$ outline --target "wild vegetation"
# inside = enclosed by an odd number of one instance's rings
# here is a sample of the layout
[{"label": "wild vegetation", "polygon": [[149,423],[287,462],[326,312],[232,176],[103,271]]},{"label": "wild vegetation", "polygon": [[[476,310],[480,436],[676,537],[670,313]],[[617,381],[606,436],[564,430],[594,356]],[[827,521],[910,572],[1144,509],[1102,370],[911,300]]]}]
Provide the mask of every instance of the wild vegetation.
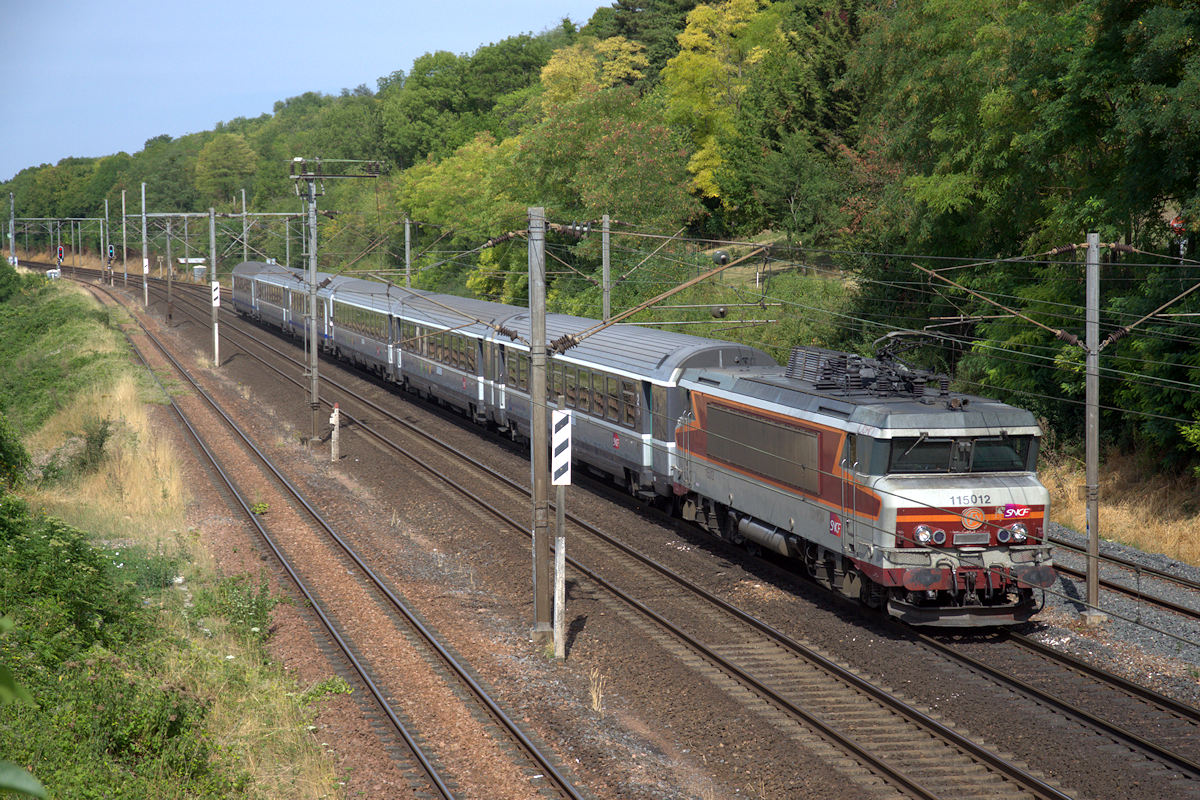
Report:
[{"label": "wild vegetation", "polygon": [[[291,158],[384,159],[387,169],[376,181],[328,181],[319,257],[326,269],[395,270],[404,260],[404,217],[416,220],[416,285],[516,302],[525,299],[525,244],[507,233],[524,229],[527,206],[541,206],[559,224],[613,217],[614,308],[626,308],[711,265],[705,252],[734,240],[771,244],[753,283],[727,276],[700,300],[740,309],[715,327],[686,329],[769,344],[777,352],[800,340],[865,352],[889,329],[925,331],[924,344],[905,355],[919,365],[955,373],[961,387],[1033,408],[1069,444],[1082,428],[1082,349],[1052,333],[1083,335],[1082,253],[1055,251],[1093,230],[1136,251],[1103,253],[1101,319],[1104,338],[1166,304],[1171,315],[1197,314],[1200,292],[1176,299],[1200,278],[1194,257],[1200,221],[1200,7],[1176,0],[1132,4],[1110,0],[883,2],[876,0],[621,0],[598,8],[590,20],[481,46],[473,54],[425,53],[410,66],[334,96],[311,93],[279,101],[271,113],[219,123],[210,132],[150,138],[141,151],[26,168],[3,187],[15,192],[20,217],[94,216],[145,181],[153,211],[239,210],[243,188],[253,211],[300,211],[286,168]],[[1165,469],[1183,473],[1200,462],[1200,360],[1194,317],[1172,316],[1146,321],[1103,351],[1104,432],[1108,445],[1161,452]],[[600,248],[594,230],[587,235],[549,234],[551,307],[598,316]],[[286,257],[286,237],[278,229],[253,243],[260,256]],[[913,264],[941,270],[976,296],[928,276]],[[779,275],[802,269],[827,283],[789,282]],[[1009,313],[1012,307],[1048,327],[1047,331]]]},{"label": "wild vegetation", "polygon": [[[0,755],[0,789],[26,785],[9,779],[32,773],[50,798],[127,798],[328,797],[337,783],[332,765],[306,731],[317,699],[329,691],[296,686],[267,656],[265,645],[276,600],[259,575],[219,575],[184,516],[187,496],[171,446],[155,434],[147,409],[163,399],[136,378],[112,317],[69,286],[22,275],[0,265],[0,376],[0,606]],[[5,690],[7,676],[20,694]]]}]

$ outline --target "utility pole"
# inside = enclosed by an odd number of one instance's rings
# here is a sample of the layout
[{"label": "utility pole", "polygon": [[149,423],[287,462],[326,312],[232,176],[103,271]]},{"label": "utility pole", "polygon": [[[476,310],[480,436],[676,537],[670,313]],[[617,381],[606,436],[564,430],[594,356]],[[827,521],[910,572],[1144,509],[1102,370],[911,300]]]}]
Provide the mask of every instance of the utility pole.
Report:
[{"label": "utility pole", "polygon": [[105,211],[104,234],[102,248],[102,257],[105,262],[109,276],[109,282],[111,287],[113,284],[112,265],[111,260],[108,256],[111,245],[111,235],[109,217],[109,206],[108,199],[105,197]]},{"label": "utility pole", "polygon": [[128,282],[127,247],[127,237],[126,194],[126,190],[122,188],[122,251],[124,275],[124,287],[127,288]]},{"label": "utility pole", "polygon": [[405,284],[406,288],[411,288],[411,238],[410,233],[411,225],[411,221],[406,214],[404,222],[405,238]]},{"label": "utility pole", "polygon": [[243,254],[243,262],[248,261],[248,239],[247,216],[246,197],[245,188],[241,189],[242,211],[242,232]]},{"label": "utility pole", "polygon": [[318,367],[319,345],[317,325],[317,208],[316,204],[317,192],[317,180],[308,180],[307,185],[308,194],[309,244],[308,250],[309,260],[309,363],[310,383],[309,402],[312,415],[312,428],[310,442],[316,440],[318,433],[318,417],[320,409]]},{"label": "utility pole", "polygon": [[611,288],[610,275],[610,217],[605,213],[602,217],[602,269],[603,321],[607,322],[611,316],[610,297]]},{"label": "utility pole", "polygon": [[[211,284],[219,289],[217,274],[216,220],[215,209],[210,207],[209,212],[209,219],[211,266],[210,268]],[[212,307],[211,317],[213,333],[213,367],[220,367],[219,352],[218,307],[215,302]]]},{"label": "utility pole", "polygon": [[1085,487],[1087,531],[1088,536],[1087,605],[1081,615],[1087,625],[1097,625],[1108,619],[1099,609],[1099,516],[1098,512],[1099,404],[1099,308],[1100,300],[1099,277],[1099,232],[1088,232],[1087,239],[1085,290],[1086,313],[1085,330],[1085,461],[1086,483]]},{"label": "utility pole", "polygon": [[141,218],[142,222],[141,226],[142,244],[144,306],[148,308],[148,289],[149,259],[147,235],[146,201],[145,196],[146,183],[142,181],[141,186],[141,205],[142,213]]},{"label": "utility pole", "polygon": [[528,225],[529,306],[531,319],[530,369],[531,483],[533,490],[533,563],[534,623],[532,638],[535,646],[545,646],[552,639],[552,577],[550,571],[550,543],[548,525],[549,467],[546,365],[545,288],[545,226],[544,207],[530,207]]},{"label": "utility pole", "polygon": [[[312,431],[310,442],[317,439],[320,422],[319,415],[320,407],[318,365],[319,345],[317,322],[317,213],[316,198],[324,192],[324,180],[328,178],[378,178],[384,168],[381,161],[334,160],[325,162],[319,159],[307,160],[301,157],[295,157],[290,164],[290,176],[294,181],[297,194],[306,198],[308,218],[309,298],[309,317],[308,332],[310,392],[309,403],[312,414]],[[326,171],[326,166],[334,166],[333,171]]]},{"label": "utility pole", "polygon": [[10,263],[15,266],[17,262],[15,254],[15,202],[14,193],[10,192],[9,239]]},{"label": "utility pole", "polygon": [[167,311],[167,315],[168,325],[171,321],[173,316],[173,278],[174,270],[172,258],[171,235],[171,220],[167,217],[166,224],[166,253],[168,292]]}]

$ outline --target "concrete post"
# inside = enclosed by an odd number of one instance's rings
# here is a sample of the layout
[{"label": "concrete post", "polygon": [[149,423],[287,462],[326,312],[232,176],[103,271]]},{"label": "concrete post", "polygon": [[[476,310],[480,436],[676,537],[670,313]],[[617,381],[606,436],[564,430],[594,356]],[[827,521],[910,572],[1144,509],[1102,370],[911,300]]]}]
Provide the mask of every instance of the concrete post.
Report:
[{"label": "concrete post", "polygon": [[545,220],[543,207],[530,207],[529,211],[528,234],[529,302],[531,319],[530,378],[531,461],[533,496],[533,554],[534,626],[532,635],[535,645],[544,646],[552,637],[550,555],[548,520],[549,458],[546,365],[545,294]]},{"label": "concrete post", "polygon": [[123,284],[126,289],[128,285],[127,243],[127,227],[126,204],[126,190],[122,189],[122,252],[124,276]]},{"label": "concrete post", "polygon": [[170,217],[166,221],[166,252],[168,291],[167,308],[167,315],[168,325],[171,321],[173,316],[173,280],[174,268],[172,258],[172,250],[171,237],[172,231]]},{"label": "concrete post", "polygon": [[[210,207],[209,212],[210,249],[211,256],[210,279],[214,285],[217,281],[217,254],[215,220],[215,209]],[[213,305],[211,315],[213,334],[213,367],[220,367],[219,350],[219,335],[218,310],[217,306]]]},{"label": "concrete post", "polygon": [[404,221],[405,229],[405,284],[406,288],[411,288],[411,222],[407,215]]},{"label": "concrete post", "polygon": [[141,184],[141,207],[142,211],[141,220],[142,249],[144,306],[148,308],[148,286],[149,264],[146,209],[146,204],[145,193],[146,185],[143,181]]},{"label": "concrete post", "polygon": [[242,209],[242,231],[243,253],[243,262],[248,261],[248,235],[247,218],[246,195],[244,187],[241,191]]},{"label": "concrete post", "polygon": [[610,295],[611,290],[610,273],[610,219],[608,214],[604,214],[602,218],[602,284],[603,306],[602,320],[606,322],[610,319],[611,314]]},{"label": "concrete post", "polygon": [[312,429],[311,440],[315,440],[318,434],[319,394],[318,363],[319,344],[317,318],[317,205],[316,200],[317,184],[315,179],[310,179],[306,182],[308,186],[309,280],[309,361],[310,383],[309,401],[312,414]]},{"label": "concrete post", "polygon": [[1086,328],[1085,332],[1086,352],[1085,398],[1086,416],[1085,434],[1086,504],[1087,532],[1088,536],[1087,605],[1083,613],[1084,621],[1090,625],[1099,624],[1108,618],[1099,610],[1099,529],[1098,506],[1099,363],[1099,233],[1090,231],[1087,235],[1087,256],[1085,285],[1086,305]]},{"label": "concrete post", "polygon": [[[560,484],[556,487],[556,517],[554,559],[554,607],[553,618],[555,653],[555,658],[561,660],[565,658],[565,621],[566,617],[565,600],[565,520],[566,484]],[[565,397],[560,394],[557,398],[557,409],[566,409]]]}]

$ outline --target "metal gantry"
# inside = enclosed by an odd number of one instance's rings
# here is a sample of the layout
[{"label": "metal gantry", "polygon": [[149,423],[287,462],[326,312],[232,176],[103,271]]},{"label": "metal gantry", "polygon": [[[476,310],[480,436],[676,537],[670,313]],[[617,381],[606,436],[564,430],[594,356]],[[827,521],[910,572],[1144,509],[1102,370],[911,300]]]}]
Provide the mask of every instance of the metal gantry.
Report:
[{"label": "metal gantry", "polygon": [[312,414],[312,426],[311,441],[317,439],[320,423],[320,405],[318,389],[318,364],[319,342],[317,331],[317,197],[324,194],[324,180],[330,179],[378,178],[383,172],[383,161],[305,159],[297,156],[290,163],[290,176],[294,182],[297,195],[303,197],[307,203],[308,231],[309,315],[308,334],[310,391],[309,403]]}]

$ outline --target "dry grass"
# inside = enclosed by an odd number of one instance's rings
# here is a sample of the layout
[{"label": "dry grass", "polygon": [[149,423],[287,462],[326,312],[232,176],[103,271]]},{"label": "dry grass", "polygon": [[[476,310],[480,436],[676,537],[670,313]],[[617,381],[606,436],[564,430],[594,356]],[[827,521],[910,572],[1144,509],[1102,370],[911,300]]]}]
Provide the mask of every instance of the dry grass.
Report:
[{"label": "dry grass", "polygon": [[30,491],[30,500],[37,506],[105,539],[132,539],[149,545],[162,539],[162,531],[183,529],[187,496],[170,444],[153,436],[142,390],[134,378],[127,375],[119,378],[113,386],[93,389],[53,416],[25,443],[35,458],[54,451],[79,433],[82,420],[107,418],[113,421],[113,433],[101,468],[72,482]]},{"label": "dry grass", "polygon": [[600,672],[599,668],[592,668],[589,677],[589,687],[591,698],[591,706],[593,711],[603,717],[603,698],[608,678]]},{"label": "dry grass", "polygon": [[[331,758],[310,735],[315,708],[301,703],[301,691],[281,667],[264,659],[259,646],[215,620],[197,621],[176,607],[164,616],[172,632],[190,641],[190,647],[173,649],[164,667],[174,680],[213,700],[206,722],[220,751],[237,760],[239,767],[253,777],[254,797],[318,800],[339,796],[338,780]],[[185,584],[175,600],[180,606],[188,595]]]},{"label": "dry grass", "polygon": [[[1127,544],[1149,552],[1162,553],[1181,561],[1200,566],[1200,492],[1195,478],[1148,475],[1135,458],[1110,458],[1101,471],[1099,519],[1099,531],[1102,538]],[[1086,507],[1078,488],[1086,482],[1084,470],[1076,464],[1057,464],[1042,469],[1039,476],[1051,493],[1052,519],[1078,531],[1086,530]]]}]

